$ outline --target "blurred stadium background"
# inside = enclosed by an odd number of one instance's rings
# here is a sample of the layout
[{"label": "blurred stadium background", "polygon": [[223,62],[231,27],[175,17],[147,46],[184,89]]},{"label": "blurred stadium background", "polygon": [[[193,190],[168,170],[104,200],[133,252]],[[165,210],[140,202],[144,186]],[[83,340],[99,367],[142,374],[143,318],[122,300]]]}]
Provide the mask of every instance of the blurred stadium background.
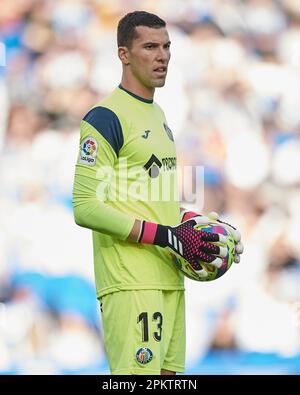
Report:
[{"label": "blurred stadium background", "polygon": [[0,338],[0,372],[15,374],[108,374],[108,368],[102,343],[100,317],[94,287],[91,232],[77,227],[73,222],[71,200],[73,174],[77,153],[80,120],[87,110],[120,82],[121,66],[116,54],[116,24],[123,14],[140,8],[156,13],[167,21],[172,44],[172,57],[166,87],[156,93],[156,99],[163,107],[176,138],[180,165],[205,166],[205,211],[216,210],[241,229],[245,246],[242,262],[214,283],[187,282],[187,374],[300,374],[300,80],[300,2],[296,0],[142,0],[136,1],[122,0],[0,0]]}]

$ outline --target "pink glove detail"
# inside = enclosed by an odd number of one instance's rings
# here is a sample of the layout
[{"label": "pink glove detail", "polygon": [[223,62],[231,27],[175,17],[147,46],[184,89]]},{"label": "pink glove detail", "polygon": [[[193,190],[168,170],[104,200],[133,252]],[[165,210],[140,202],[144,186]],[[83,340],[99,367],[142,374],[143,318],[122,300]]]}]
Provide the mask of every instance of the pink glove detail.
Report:
[{"label": "pink glove detail", "polygon": [[182,217],[181,218],[181,222],[187,221],[188,220],[197,216],[198,216],[200,215],[192,211],[187,211],[185,210],[181,212]]}]

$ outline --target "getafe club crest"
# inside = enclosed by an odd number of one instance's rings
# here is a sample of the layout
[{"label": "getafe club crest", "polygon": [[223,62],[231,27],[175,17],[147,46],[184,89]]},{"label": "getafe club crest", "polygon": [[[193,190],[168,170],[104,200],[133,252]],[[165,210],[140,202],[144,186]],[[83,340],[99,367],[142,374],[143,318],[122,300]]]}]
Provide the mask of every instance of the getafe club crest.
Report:
[{"label": "getafe club crest", "polygon": [[143,365],[147,364],[148,363],[152,360],[153,356],[153,355],[152,351],[148,348],[140,348],[136,353],[136,358],[137,362]]},{"label": "getafe club crest", "polygon": [[166,123],[163,123],[164,128],[167,134],[171,141],[174,141],[174,138],[171,130]]}]

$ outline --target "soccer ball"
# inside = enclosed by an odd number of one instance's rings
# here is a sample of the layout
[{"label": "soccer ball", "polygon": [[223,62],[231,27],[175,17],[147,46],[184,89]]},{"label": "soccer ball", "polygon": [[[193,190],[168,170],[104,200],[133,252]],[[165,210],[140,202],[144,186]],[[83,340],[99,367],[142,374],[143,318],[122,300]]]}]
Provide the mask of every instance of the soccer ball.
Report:
[{"label": "soccer ball", "polygon": [[[227,254],[224,258],[220,258],[224,261],[219,269],[214,266],[205,262],[199,261],[199,268],[197,271],[192,267],[190,263],[179,255],[174,253],[173,251],[171,252],[172,258],[174,262],[178,269],[182,271],[184,275],[193,280],[200,281],[211,281],[216,279],[220,277],[225,273],[226,273],[231,266],[234,258],[235,243],[233,237],[229,231],[224,227],[220,224],[214,223],[209,224],[200,224],[195,226],[195,229],[213,233],[220,233],[228,237],[227,244]],[[213,244],[218,245],[218,242]]]}]

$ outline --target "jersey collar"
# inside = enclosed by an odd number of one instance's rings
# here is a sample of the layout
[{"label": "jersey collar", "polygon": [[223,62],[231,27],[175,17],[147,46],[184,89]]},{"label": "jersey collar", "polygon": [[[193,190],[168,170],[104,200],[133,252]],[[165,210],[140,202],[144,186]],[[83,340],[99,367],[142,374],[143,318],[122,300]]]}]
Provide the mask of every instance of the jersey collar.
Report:
[{"label": "jersey collar", "polygon": [[142,102],[150,104],[153,103],[153,99],[146,99],[139,96],[131,92],[126,89],[125,89],[120,83],[118,87],[129,94],[130,95],[138,100],[142,101]]}]

